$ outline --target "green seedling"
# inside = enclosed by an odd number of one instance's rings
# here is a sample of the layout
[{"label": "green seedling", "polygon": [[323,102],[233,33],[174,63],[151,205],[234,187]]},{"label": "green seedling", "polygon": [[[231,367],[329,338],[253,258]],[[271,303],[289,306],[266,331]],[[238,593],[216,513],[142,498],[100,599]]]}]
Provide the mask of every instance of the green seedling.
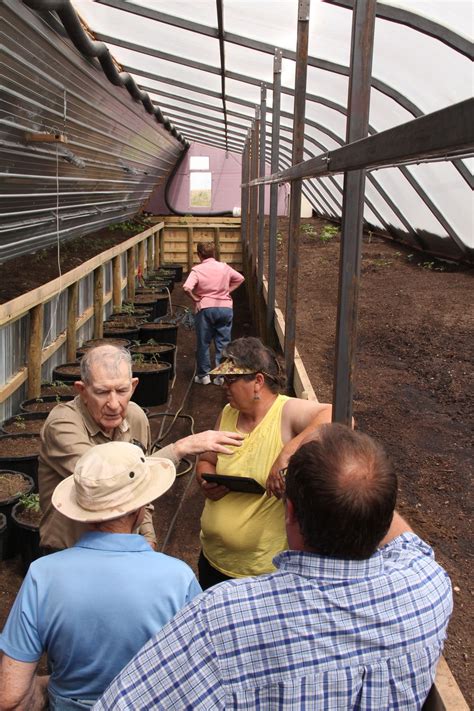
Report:
[{"label": "green seedling", "polygon": [[305,235],[309,237],[314,238],[316,237],[316,233],[312,224],[305,223],[300,226],[300,232]]},{"label": "green seedling", "polygon": [[18,428],[23,429],[27,428],[26,427],[26,424],[24,416],[18,415],[15,418],[15,424]]},{"label": "green seedling", "polygon": [[25,509],[36,513],[40,513],[40,507],[39,494],[29,493],[31,494],[24,494],[19,498],[19,502],[23,507]]},{"label": "green seedling", "polygon": [[326,243],[332,240],[339,232],[339,228],[333,225],[326,224],[321,230],[320,235],[319,233],[319,238],[321,242]]}]

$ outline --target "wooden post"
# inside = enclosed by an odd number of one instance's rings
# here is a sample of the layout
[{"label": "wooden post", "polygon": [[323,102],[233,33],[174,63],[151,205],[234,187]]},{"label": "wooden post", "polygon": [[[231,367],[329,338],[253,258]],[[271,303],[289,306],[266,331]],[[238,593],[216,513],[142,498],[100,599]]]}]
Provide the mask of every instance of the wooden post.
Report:
[{"label": "wooden post", "polygon": [[101,265],[94,270],[94,303],[94,338],[102,338],[103,334],[103,308],[104,304],[103,283],[103,266]]},{"label": "wooden post", "polygon": [[42,303],[30,308],[30,324],[28,350],[28,382],[27,395],[29,399],[39,397],[41,390],[41,367],[43,328],[44,304]]},{"label": "wooden post", "polygon": [[161,235],[163,231],[163,227],[161,230],[157,230],[154,234],[154,255],[153,266],[156,271],[159,268],[160,262],[160,241]]},{"label": "wooden post", "polygon": [[116,309],[120,309],[122,302],[122,280],[121,259],[121,255],[118,255],[113,258],[112,263],[113,282],[112,285],[112,302],[114,310]]},{"label": "wooden post", "polygon": [[145,274],[145,240],[143,240],[139,243],[138,248],[138,257],[139,271],[141,274],[143,278]]},{"label": "wooden post", "polygon": [[214,231],[214,242],[215,256],[216,260],[220,261],[220,228],[215,226]]},{"label": "wooden post", "polygon": [[188,272],[190,272],[193,267],[194,261],[193,252],[194,234],[193,227],[189,226],[187,227],[188,233]]},{"label": "wooden post", "polygon": [[149,236],[146,241],[147,243],[147,252],[146,271],[146,275],[150,274],[152,270],[153,260],[153,237]]},{"label": "wooden post", "polygon": [[68,287],[67,316],[67,330],[66,353],[66,358],[67,362],[72,362],[76,360],[77,340],[76,324],[78,297],[78,282],[75,282]]},{"label": "wooden post", "polygon": [[158,268],[165,260],[165,228],[163,228],[160,232],[160,238],[159,257]]},{"label": "wooden post", "polygon": [[128,301],[133,302],[135,295],[135,258],[134,247],[131,247],[127,252],[127,297]]}]

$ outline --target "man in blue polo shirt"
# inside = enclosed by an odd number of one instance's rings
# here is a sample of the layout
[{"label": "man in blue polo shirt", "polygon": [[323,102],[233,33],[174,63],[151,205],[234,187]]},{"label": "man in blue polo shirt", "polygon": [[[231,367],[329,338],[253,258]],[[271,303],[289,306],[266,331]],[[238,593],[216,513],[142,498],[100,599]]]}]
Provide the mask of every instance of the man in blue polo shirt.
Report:
[{"label": "man in blue polo shirt", "polygon": [[[132,533],[140,524],[145,512],[145,506],[168,490],[175,478],[175,469],[171,460],[145,456],[140,447],[124,442],[111,442],[90,448],[78,461],[73,475],[62,481],[55,489],[52,500],[54,507],[68,518],[88,524],[90,529],[72,548],[41,558],[31,565],[0,637],[0,649],[4,652],[0,664],[0,708],[43,709],[49,697],[49,708],[55,711],[89,708],[115,676],[130,660],[145,642],[170,620],[179,609],[202,591],[193,573],[184,562],[153,551],[143,536]],[[51,676],[41,678],[35,674],[38,661],[45,650],[48,654]]]},{"label": "man in blue polo shirt", "polygon": [[451,585],[446,573],[434,560],[433,552],[394,511],[398,483],[381,447],[367,436],[338,424],[321,425],[314,441],[307,442],[291,457],[286,475],[285,518],[289,549],[275,557],[276,572],[251,578],[236,579],[213,586],[186,606],[144,647],[114,681],[95,706],[93,711],[140,711],[144,709],[210,711],[237,709],[344,711],[420,710],[434,678],[452,607]]}]

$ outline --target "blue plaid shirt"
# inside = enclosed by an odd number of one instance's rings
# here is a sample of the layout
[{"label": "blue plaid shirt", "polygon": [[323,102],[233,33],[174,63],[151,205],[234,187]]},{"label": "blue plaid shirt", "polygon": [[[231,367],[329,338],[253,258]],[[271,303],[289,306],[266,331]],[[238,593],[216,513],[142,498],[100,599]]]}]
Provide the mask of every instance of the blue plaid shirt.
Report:
[{"label": "blue plaid shirt", "polygon": [[327,558],[304,552],[287,551],[274,558],[279,571],[268,575],[225,582],[196,597],[159,634],[149,641],[111,685],[95,706],[94,710],[187,709],[197,710],[236,709],[339,711],[350,709],[380,711],[391,709],[420,709],[432,684],[452,607],[451,585],[447,574],[434,560],[432,549],[414,534],[406,532],[367,560],[353,561]]}]

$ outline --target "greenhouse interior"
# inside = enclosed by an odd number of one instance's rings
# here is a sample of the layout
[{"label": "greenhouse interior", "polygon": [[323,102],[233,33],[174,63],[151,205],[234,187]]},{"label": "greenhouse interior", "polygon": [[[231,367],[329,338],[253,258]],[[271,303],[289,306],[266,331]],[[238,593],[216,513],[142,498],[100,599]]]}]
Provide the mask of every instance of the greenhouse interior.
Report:
[{"label": "greenhouse interior", "polygon": [[[450,580],[453,609],[438,664],[432,661],[432,678],[416,703],[395,690],[384,708],[461,711],[472,706],[472,438],[474,415],[472,404],[474,219],[473,186],[474,147],[473,50],[474,8],[472,0],[194,0],[0,0],[0,409],[2,470],[28,474],[39,517],[27,554],[21,550],[15,527],[17,499],[8,498],[4,512],[0,490],[0,555],[1,627],[13,617],[15,599],[31,562],[43,563],[46,548],[39,507],[46,428],[54,410],[81,399],[81,359],[90,347],[118,336],[131,354],[131,372],[139,380],[131,399],[144,409],[154,452],[182,438],[219,428],[236,377],[256,375],[251,365],[210,378],[199,353],[201,314],[189,282],[210,256],[223,264],[234,278],[232,339],[257,338],[277,354],[278,373],[286,371],[285,395],[302,400],[301,409],[332,404],[332,422],[368,434],[384,446],[398,479],[397,511],[431,548]],[[155,549],[180,559],[199,575],[208,499],[202,496],[197,448],[182,458],[174,485],[154,504]],[[261,707],[241,679],[221,681],[223,695],[167,697],[159,701],[127,702],[122,708],[287,708],[275,692],[265,691]],[[306,706],[297,694],[291,708],[382,708],[367,691],[331,706],[329,673],[315,662],[305,670],[310,688]],[[51,673],[51,661],[30,654],[32,680]],[[0,682],[6,678],[10,648],[0,634]],[[161,368],[160,385],[145,385],[151,362]],[[13,435],[28,460],[25,466],[6,444]],[[213,340],[216,367],[226,355]],[[18,707],[0,692],[0,709]],[[303,684],[296,664],[292,684]],[[162,343],[153,361],[146,351]],[[370,688],[365,666],[360,687]],[[423,675],[413,662],[411,677]],[[417,686],[405,678],[400,687]]]}]

